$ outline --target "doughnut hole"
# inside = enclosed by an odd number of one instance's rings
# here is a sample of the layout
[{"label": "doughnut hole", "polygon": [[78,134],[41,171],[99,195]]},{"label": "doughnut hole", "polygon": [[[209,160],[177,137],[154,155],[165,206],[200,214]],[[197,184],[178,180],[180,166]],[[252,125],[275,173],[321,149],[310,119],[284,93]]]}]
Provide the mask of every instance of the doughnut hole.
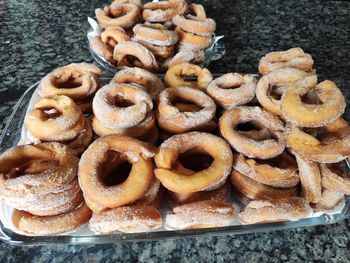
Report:
[{"label": "doughnut hole", "polygon": [[118,95],[114,97],[115,106],[122,108],[126,108],[134,105],[135,103],[132,101],[123,97],[123,96]]},{"label": "doughnut hole", "polygon": [[181,112],[197,112],[203,109],[203,107],[199,105],[198,105],[193,101],[189,100],[176,96],[171,100],[171,104],[177,108]]},{"label": "doughnut hole", "polygon": [[286,88],[287,87],[281,86],[273,85],[269,87],[269,91],[268,91],[271,97],[276,100],[281,100],[281,98]]},{"label": "doughnut hole", "polygon": [[210,154],[204,151],[195,151],[191,149],[179,155],[178,160],[183,167],[192,171],[197,172],[201,171],[210,167],[213,161],[214,161],[213,157],[209,155]]},{"label": "doughnut hole", "polygon": [[253,139],[257,141],[261,141],[269,139],[277,139],[270,131],[270,130],[265,127],[261,122],[257,121],[253,120],[255,121],[250,121],[242,123],[239,123],[236,127],[237,131],[244,136],[249,137],[247,138]]},{"label": "doughnut hole", "polygon": [[49,169],[53,166],[58,166],[60,161],[47,159],[32,160],[28,159],[30,160],[22,160],[22,164],[16,167],[14,167],[9,171],[8,176],[10,178],[14,178],[19,177],[23,175],[30,174],[38,174],[43,172]]},{"label": "doughnut hole", "polygon": [[72,75],[67,78],[59,78],[57,77],[53,79],[53,84],[59,89],[72,89],[77,88],[81,86],[83,81],[82,82],[82,78],[80,75],[76,76],[75,76]]}]

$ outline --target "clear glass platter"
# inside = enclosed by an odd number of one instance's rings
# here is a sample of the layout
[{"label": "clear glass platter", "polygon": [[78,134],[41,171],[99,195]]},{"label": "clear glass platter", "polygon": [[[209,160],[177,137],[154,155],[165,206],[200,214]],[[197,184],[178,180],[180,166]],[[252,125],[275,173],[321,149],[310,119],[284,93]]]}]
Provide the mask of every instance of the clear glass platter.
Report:
[{"label": "clear glass platter", "polygon": [[[88,230],[86,226],[76,232],[55,236],[29,236],[18,234],[9,227],[6,218],[8,217],[9,209],[3,202],[0,202],[0,240],[15,245],[32,245],[55,244],[95,244],[125,242],[136,241],[144,241],[168,239],[174,239],[188,237],[210,236],[229,235],[251,233],[314,226],[332,224],[339,222],[349,217],[350,213],[350,198],[345,198],[342,208],[334,213],[330,214],[314,214],[312,217],[292,222],[284,222],[249,225],[240,225],[236,219],[231,226],[214,228],[187,230],[166,230],[163,228],[157,231],[152,232],[127,234],[121,233],[115,233],[107,235],[98,235]],[[2,152],[18,143],[20,139],[23,123],[29,102],[38,86],[39,81],[26,90],[14,107],[14,109],[0,137],[0,152]],[[238,211],[242,206],[236,196],[232,198],[237,219]],[[108,82],[108,79],[103,80]]]}]

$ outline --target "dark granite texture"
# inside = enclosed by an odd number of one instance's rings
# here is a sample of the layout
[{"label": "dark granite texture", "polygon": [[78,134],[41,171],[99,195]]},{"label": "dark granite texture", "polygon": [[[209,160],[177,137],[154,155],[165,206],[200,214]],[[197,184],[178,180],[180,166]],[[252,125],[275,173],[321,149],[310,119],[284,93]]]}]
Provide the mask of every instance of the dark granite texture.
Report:
[{"label": "dark granite texture", "polygon": [[[350,97],[348,86],[350,82],[350,2],[342,1],[284,1],[230,0],[214,1],[206,0],[201,2],[206,8],[208,15],[217,21],[217,33],[225,35],[227,54],[225,58],[212,64],[209,68],[214,72],[238,71],[243,72],[256,72],[259,58],[268,51],[285,49],[295,46],[300,46],[314,57],[316,68],[321,80],[328,78],[335,81],[342,89],[349,101]],[[307,229],[273,232],[247,235],[151,242],[129,243],[111,245],[16,247],[0,243],[0,262],[14,262],[21,261],[44,262],[49,261],[60,262],[64,261],[85,262],[143,261],[150,262],[167,261],[176,262],[180,260],[191,262],[205,261],[212,262],[236,261],[241,262],[273,262],[290,261],[345,262],[350,261],[350,233],[349,220],[335,225],[314,227]],[[51,70],[57,67],[71,62],[92,61],[87,49],[85,33],[87,27],[86,16],[93,16],[95,8],[103,5],[107,1],[23,0],[0,0],[0,59],[1,63],[0,78],[0,130],[3,128],[14,104],[24,90]]]}]

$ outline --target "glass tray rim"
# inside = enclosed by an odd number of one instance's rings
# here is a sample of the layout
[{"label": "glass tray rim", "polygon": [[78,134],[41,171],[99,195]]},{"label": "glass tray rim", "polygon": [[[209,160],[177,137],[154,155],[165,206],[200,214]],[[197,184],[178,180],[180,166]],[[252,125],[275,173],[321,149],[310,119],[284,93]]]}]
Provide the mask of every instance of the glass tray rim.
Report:
[{"label": "glass tray rim", "polygon": [[[334,224],[342,221],[350,217],[350,198],[346,196],[344,208],[340,213],[334,214],[326,214],[316,217],[308,218],[295,221],[273,223],[246,225],[235,225],[223,227],[187,230],[170,230],[140,233],[118,233],[103,235],[86,235],[76,236],[72,235],[44,236],[28,236],[19,234],[7,228],[5,228],[3,222],[0,221],[0,240],[11,245],[24,246],[44,245],[67,244],[101,244],[125,242],[154,241],[158,240],[188,238],[215,236],[255,233],[298,228],[305,228],[314,226]],[[28,108],[24,105],[26,97],[31,96],[34,91],[39,85],[40,80],[28,88],[22,95],[14,106],[11,114],[0,136],[0,147],[3,145],[10,126],[13,121],[16,114],[21,106]],[[105,81],[111,78],[103,78]],[[220,73],[212,75],[220,75]],[[15,145],[17,141],[12,144]]]}]

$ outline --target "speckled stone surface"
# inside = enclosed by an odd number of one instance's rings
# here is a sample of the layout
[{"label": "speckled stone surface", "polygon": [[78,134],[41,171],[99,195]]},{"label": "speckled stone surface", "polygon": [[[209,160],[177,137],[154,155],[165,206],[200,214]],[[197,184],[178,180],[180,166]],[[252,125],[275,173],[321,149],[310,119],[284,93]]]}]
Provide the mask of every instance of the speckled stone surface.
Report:
[{"label": "speckled stone surface", "polygon": [[[214,72],[238,71],[243,72],[256,72],[259,58],[268,51],[285,49],[295,46],[299,46],[312,55],[316,61],[315,66],[321,80],[328,78],[336,82],[349,100],[350,66],[350,2],[342,1],[288,1],[228,0],[214,1],[206,0],[201,2],[206,7],[208,15],[217,21],[217,33],[225,35],[224,41],[227,49],[227,56],[209,67]],[[128,243],[111,245],[67,246],[59,245],[31,247],[14,247],[0,242],[0,262],[22,262],[26,261],[39,262],[106,262],[131,261],[160,262],[164,261],[207,262],[287,262],[346,262],[350,261],[350,231],[349,220],[335,225],[314,227],[303,229],[254,234],[151,242]],[[93,16],[95,8],[103,5],[108,1],[20,0],[0,0],[0,103],[0,130],[2,130],[16,101],[24,90],[51,70],[57,67],[71,62],[92,61],[86,43],[87,16]]]}]

